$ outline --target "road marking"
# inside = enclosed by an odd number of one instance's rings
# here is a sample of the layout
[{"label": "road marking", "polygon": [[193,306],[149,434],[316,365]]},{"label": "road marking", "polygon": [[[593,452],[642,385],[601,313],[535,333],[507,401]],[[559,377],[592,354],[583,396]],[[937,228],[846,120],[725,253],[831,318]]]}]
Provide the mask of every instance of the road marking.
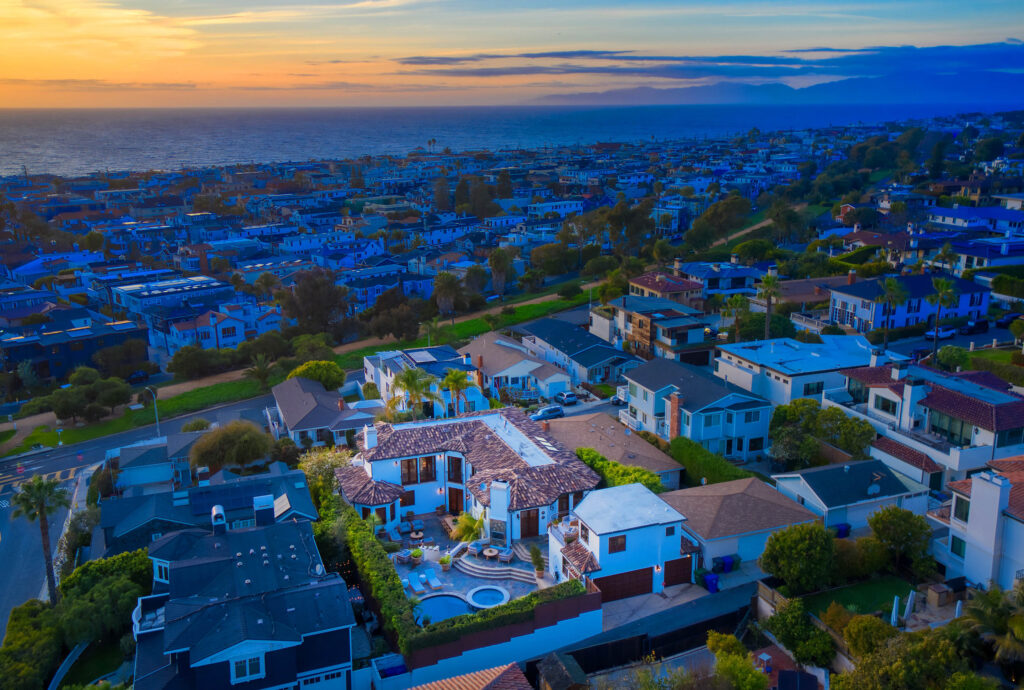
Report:
[{"label": "road marking", "polygon": [[[28,481],[29,478],[24,475],[6,475],[0,474],[0,493],[6,493],[9,489],[13,491],[24,482]],[[65,482],[73,479],[81,468],[74,467],[54,472],[46,473],[41,476],[46,480],[55,480],[59,482]]]},{"label": "road marking", "polygon": [[5,509],[10,507],[10,502],[6,500],[0,500],[0,509]]}]

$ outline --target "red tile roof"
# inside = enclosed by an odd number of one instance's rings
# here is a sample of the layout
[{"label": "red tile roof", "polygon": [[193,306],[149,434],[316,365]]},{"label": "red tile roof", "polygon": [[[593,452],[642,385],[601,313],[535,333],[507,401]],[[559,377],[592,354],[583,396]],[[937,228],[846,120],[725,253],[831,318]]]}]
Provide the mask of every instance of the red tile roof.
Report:
[{"label": "red tile roof", "polygon": [[883,452],[927,473],[939,472],[943,469],[924,453],[916,450],[887,437],[881,437],[872,442],[871,446]]},{"label": "red tile roof", "polygon": [[561,552],[564,558],[581,574],[597,571],[600,567],[597,561],[591,552],[578,539],[562,548]]},{"label": "red tile roof", "polygon": [[868,366],[839,370],[840,374],[869,386],[874,386],[889,385],[894,382],[891,365],[883,365],[874,367]]},{"label": "red tile roof", "polygon": [[665,272],[657,271],[652,271],[630,279],[629,283],[651,290],[664,293],[669,293],[701,290],[703,286],[700,282],[679,278]]},{"label": "red tile roof", "polygon": [[515,663],[505,665],[473,672],[420,685],[414,686],[411,690],[533,690],[525,676]]},{"label": "red tile roof", "polygon": [[968,422],[979,428],[994,431],[1024,427],[1024,399],[997,405],[983,401],[934,384],[929,393],[920,401],[922,406],[945,413]]}]

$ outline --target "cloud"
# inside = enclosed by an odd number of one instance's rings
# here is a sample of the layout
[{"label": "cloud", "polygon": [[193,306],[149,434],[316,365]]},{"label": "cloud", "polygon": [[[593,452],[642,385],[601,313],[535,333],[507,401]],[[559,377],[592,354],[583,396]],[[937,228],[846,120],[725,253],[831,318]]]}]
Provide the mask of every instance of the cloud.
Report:
[{"label": "cloud", "polygon": [[211,15],[199,15],[183,18],[178,21],[183,25],[194,26],[298,22],[320,21],[332,17],[359,15],[367,15],[391,12],[401,7],[419,4],[423,0],[356,0],[358,1],[326,4],[282,5],[265,9],[248,9],[234,12]]},{"label": "cloud", "polygon": [[113,91],[130,90],[192,90],[197,88],[197,84],[190,82],[118,82],[95,79],[34,79],[0,78],[0,84],[9,86],[43,88],[55,90],[109,90]]}]

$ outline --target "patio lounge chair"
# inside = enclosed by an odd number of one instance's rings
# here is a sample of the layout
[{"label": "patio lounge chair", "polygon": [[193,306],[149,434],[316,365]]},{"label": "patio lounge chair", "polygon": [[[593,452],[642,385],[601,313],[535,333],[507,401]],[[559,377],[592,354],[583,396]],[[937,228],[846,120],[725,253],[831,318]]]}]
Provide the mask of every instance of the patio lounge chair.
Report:
[{"label": "patio lounge chair", "polygon": [[421,575],[421,578],[426,581],[432,590],[438,590],[443,588],[443,584],[439,579],[433,569],[427,569],[424,574]]},{"label": "patio lounge chair", "polygon": [[426,546],[435,544],[435,541],[433,537],[426,537],[422,539],[422,545]]},{"label": "patio lounge chair", "polygon": [[412,527],[410,523],[404,521],[399,524],[398,528],[399,532],[403,534],[407,534],[412,531]]},{"label": "patio lounge chair", "polygon": [[408,549],[404,549],[396,554],[396,560],[400,563],[409,563],[411,556],[411,551]]},{"label": "patio lounge chair", "polygon": [[498,556],[498,561],[504,563],[511,563],[514,557],[514,553],[512,548],[507,548],[499,551]]},{"label": "patio lounge chair", "polygon": [[468,545],[466,550],[468,554],[474,555],[478,555],[483,548],[482,543],[478,541],[474,541]]},{"label": "patio lounge chair", "polygon": [[411,521],[412,529],[416,531],[424,531],[424,524],[422,520],[415,519]]},{"label": "patio lounge chair", "polygon": [[392,528],[388,533],[390,540],[397,543],[402,543],[402,538],[399,534],[396,528]]},{"label": "patio lounge chair", "polygon": [[420,577],[415,574],[412,574],[409,579],[403,582],[413,594],[419,595],[423,594],[427,591],[425,587],[420,581]]}]

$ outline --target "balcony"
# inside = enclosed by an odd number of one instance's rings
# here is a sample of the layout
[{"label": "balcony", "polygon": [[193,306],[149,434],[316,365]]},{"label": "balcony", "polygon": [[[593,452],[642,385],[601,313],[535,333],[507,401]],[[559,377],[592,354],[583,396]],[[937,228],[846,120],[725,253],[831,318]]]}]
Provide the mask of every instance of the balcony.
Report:
[{"label": "balcony", "polygon": [[628,402],[628,386],[625,385],[616,387],[616,396],[620,400],[624,402]]}]

